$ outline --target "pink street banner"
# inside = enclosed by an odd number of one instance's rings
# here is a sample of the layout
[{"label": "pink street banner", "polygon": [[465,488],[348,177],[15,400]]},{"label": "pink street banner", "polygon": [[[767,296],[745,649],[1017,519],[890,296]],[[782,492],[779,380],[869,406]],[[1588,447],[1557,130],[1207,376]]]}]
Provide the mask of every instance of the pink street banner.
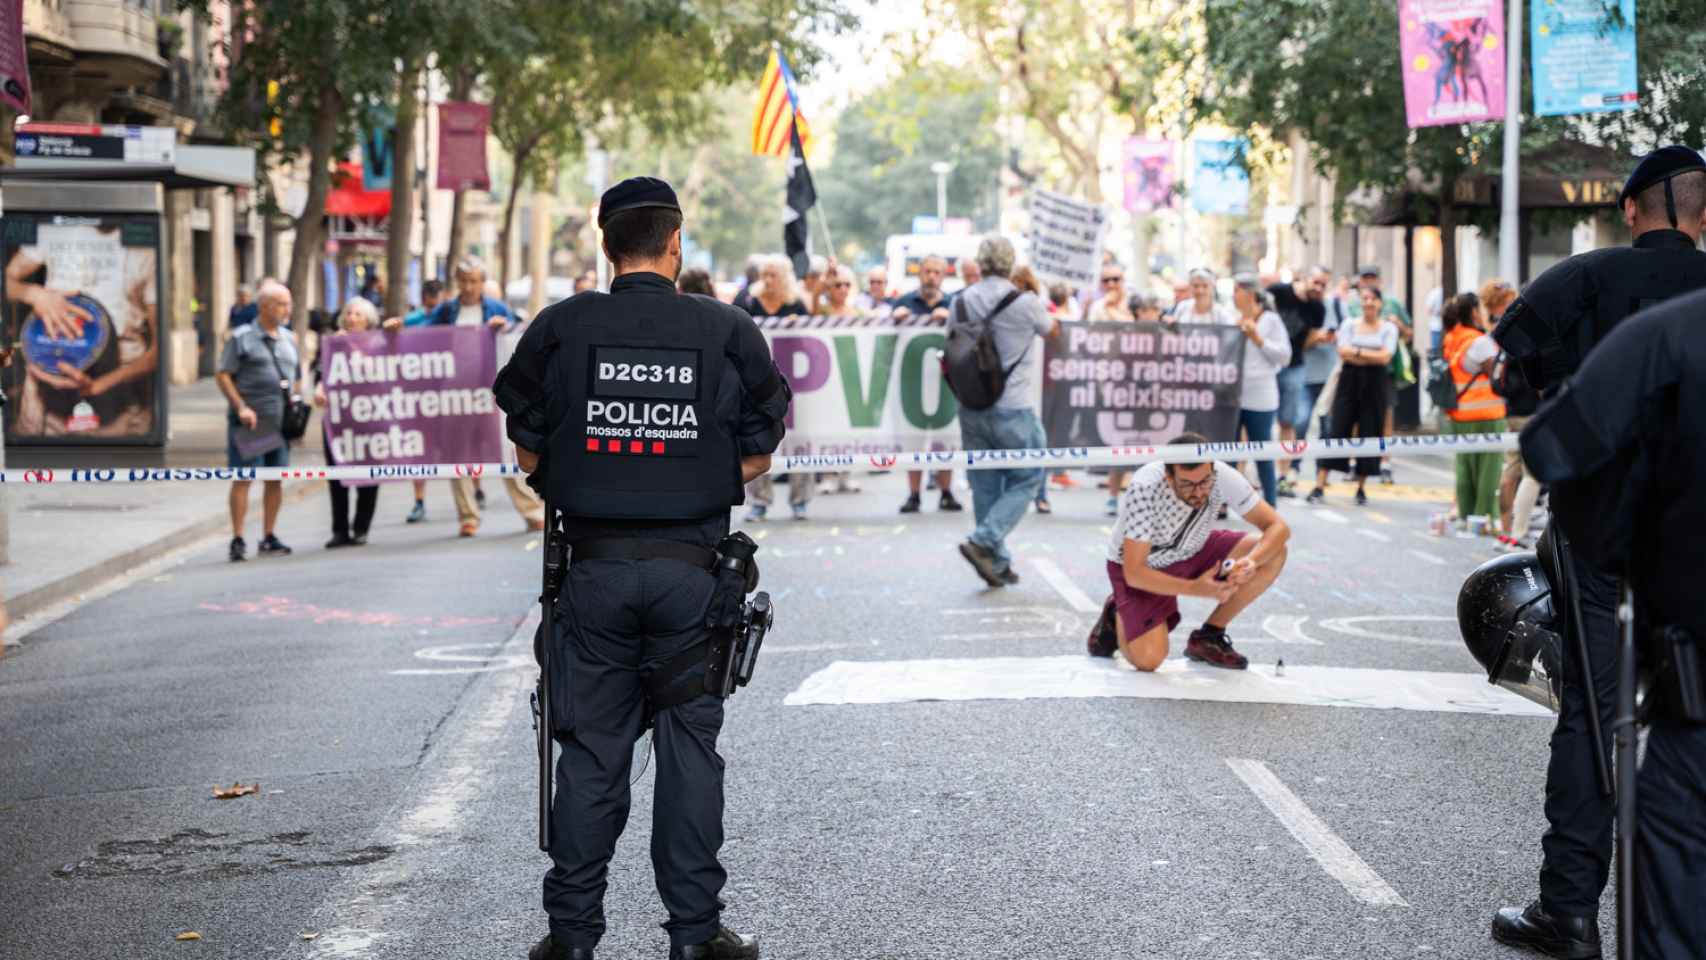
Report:
[{"label": "pink street banner", "polygon": [[23,0],[0,0],[0,101],[23,115],[31,111],[31,96],[23,22]]},{"label": "pink street banner", "polygon": [[1505,111],[1505,36],[1502,0],[1399,0],[1400,46],[1408,127],[1454,124],[1503,119]]},{"label": "pink street banner", "polygon": [[337,465],[476,464],[501,461],[503,430],[491,387],[496,377],[496,337],[488,328],[441,326],[386,332],[376,331],[326,336],[321,343],[321,382],[326,398],[323,416],[326,444]]},{"label": "pink street banner", "polygon": [[452,101],[439,104],[438,169],[436,185],[439,190],[489,190],[490,184],[487,163],[486,141],[490,123],[490,107],[484,104]]},{"label": "pink street banner", "polygon": [[1141,138],[1127,138],[1124,144],[1123,171],[1126,210],[1135,213],[1147,213],[1172,207],[1174,202],[1175,164],[1176,143],[1169,140],[1153,140]]}]

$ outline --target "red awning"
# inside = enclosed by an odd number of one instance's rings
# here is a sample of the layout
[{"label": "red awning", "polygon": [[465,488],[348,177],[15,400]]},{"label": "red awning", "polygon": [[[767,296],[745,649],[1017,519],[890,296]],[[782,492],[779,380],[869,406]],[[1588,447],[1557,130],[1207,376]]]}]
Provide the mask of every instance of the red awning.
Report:
[{"label": "red awning", "polygon": [[370,218],[388,217],[391,207],[391,191],[371,191],[363,189],[362,172],[359,163],[339,163],[337,171],[333,175],[333,184],[327,198],[325,212],[327,216],[344,216]]}]

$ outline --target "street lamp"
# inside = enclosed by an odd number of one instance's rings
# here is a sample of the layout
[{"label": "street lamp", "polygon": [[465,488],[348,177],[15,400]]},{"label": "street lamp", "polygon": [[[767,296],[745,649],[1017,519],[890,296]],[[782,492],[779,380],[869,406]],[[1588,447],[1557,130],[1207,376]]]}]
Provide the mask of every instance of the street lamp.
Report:
[{"label": "street lamp", "polygon": [[937,161],[932,163],[930,168],[937,178],[937,205],[939,230],[946,231],[945,223],[947,206],[946,178],[954,170],[954,164],[946,161]]}]

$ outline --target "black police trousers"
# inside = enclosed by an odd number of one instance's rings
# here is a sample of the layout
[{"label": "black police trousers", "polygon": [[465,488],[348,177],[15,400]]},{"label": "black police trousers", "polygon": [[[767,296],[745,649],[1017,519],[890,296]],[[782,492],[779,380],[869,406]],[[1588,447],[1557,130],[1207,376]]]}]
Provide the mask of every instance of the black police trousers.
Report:
[{"label": "black police trousers", "polygon": [[1617,623],[1618,581],[1572,551],[1572,558],[1600,715],[1602,743],[1592,742],[1583,667],[1574,638],[1566,638],[1563,648],[1563,686],[1557,723],[1550,742],[1544,812],[1550,826],[1542,838],[1543,861],[1540,873],[1540,899],[1548,912],[1577,917],[1598,917],[1600,898],[1608,879],[1613,846],[1615,801],[1601,791],[1594,751],[1608,754],[1617,699]]},{"label": "black police trousers", "polygon": [[[603,905],[610,859],[629,816],[634,745],[642,734],[648,710],[641,677],[707,636],[704,622],[715,580],[709,573],[672,559],[642,560],[592,560],[571,565],[556,609],[554,727],[561,748],[553,822],[552,867],[544,877],[544,905],[554,939],[569,946],[595,947],[606,929]],[[715,750],[725,711],[722,699],[703,694],[654,716],[655,779],[651,855],[657,888],[669,919],[664,925],[674,946],[703,943],[717,935],[720,919],[719,894],[727,877],[717,858],[723,839],[723,760]],[[683,677],[682,683],[703,684],[702,664]]]},{"label": "black police trousers", "polygon": [[1660,722],[1651,728],[1638,780],[1635,871],[1636,901],[1636,956],[1642,960],[1680,960],[1700,957],[1706,948],[1706,728]]}]

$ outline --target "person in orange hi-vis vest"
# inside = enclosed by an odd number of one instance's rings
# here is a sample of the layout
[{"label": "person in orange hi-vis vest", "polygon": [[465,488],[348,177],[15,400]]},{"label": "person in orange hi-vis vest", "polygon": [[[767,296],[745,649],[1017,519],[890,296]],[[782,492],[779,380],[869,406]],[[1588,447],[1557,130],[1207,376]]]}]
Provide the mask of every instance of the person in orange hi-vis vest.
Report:
[{"label": "person in orange hi-vis vest", "polygon": [[[1447,431],[1455,435],[1501,433],[1508,431],[1506,402],[1493,391],[1489,373],[1499,348],[1485,330],[1485,312],[1475,293],[1462,293],[1448,301],[1442,312],[1443,339],[1442,350],[1457,391],[1457,407],[1447,412]],[[1455,464],[1457,509],[1460,519],[1469,524],[1470,517],[1488,517],[1480,531],[1492,534],[1492,517],[1498,516],[1498,497],[1502,468],[1502,453],[1458,453]]]}]

